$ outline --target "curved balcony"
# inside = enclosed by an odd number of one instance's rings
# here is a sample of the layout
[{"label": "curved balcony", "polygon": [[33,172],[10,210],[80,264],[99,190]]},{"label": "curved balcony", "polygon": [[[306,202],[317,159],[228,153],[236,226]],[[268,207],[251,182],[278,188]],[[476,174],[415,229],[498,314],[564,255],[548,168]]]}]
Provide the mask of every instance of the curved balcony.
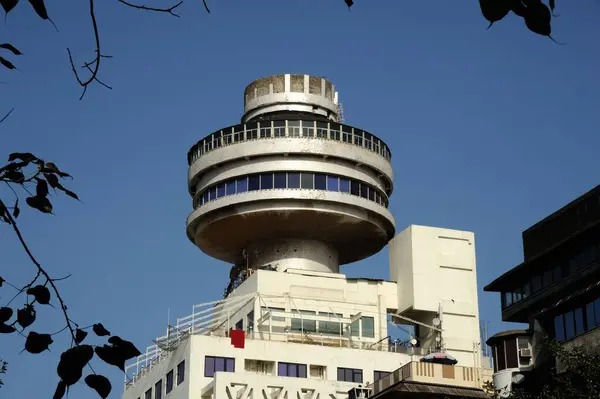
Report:
[{"label": "curved balcony", "polygon": [[319,140],[332,140],[354,145],[376,153],[391,163],[391,151],[385,143],[374,135],[363,130],[347,125],[337,123],[311,120],[276,120],[270,121],[253,122],[231,126],[215,132],[207,136],[191,147],[188,153],[188,164],[190,165],[203,155],[221,147],[252,140],[268,139],[281,137],[294,138],[307,138]]}]

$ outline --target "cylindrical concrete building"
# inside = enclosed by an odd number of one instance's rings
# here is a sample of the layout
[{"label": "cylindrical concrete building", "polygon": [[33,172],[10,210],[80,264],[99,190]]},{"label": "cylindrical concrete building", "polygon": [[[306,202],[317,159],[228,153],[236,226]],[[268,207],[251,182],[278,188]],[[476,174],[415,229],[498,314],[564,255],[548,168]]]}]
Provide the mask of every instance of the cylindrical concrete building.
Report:
[{"label": "cylindrical concrete building", "polygon": [[395,220],[386,207],[393,188],[393,176],[390,150],[384,142],[365,130],[338,123],[338,96],[332,83],[321,77],[285,74],[267,77],[254,81],[245,89],[245,105],[241,123],[221,129],[208,135],[193,146],[188,153],[189,171],[188,180],[194,208],[187,220],[187,236],[206,254],[226,262],[255,268],[270,265],[280,272],[290,268],[327,272],[339,272],[339,265],[357,261],[379,252],[395,234]]}]

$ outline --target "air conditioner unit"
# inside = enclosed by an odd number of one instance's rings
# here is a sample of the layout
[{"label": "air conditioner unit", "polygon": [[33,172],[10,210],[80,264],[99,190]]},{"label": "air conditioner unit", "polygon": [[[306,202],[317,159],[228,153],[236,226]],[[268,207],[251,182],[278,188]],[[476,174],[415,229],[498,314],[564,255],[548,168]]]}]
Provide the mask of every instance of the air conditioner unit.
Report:
[{"label": "air conditioner unit", "polygon": [[524,349],[520,349],[519,352],[520,357],[525,358],[531,358],[532,356],[531,349],[527,348],[522,348]]}]

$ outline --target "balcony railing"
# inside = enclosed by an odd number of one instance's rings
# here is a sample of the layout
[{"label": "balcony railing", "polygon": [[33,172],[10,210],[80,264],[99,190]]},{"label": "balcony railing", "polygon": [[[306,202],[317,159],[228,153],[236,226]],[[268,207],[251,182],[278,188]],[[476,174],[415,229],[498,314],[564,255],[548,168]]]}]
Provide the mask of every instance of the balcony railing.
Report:
[{"label": "balcony railing", "polygon": [[391,152],[388,146],[381,140],[370,133],[350,126],[332,122],[292,120],[270,121],[256,122],[228,127],[208,135],[193,146],[188,153],[188,164],[190,165],[203,155],[221,147],[254,140],[278,138],[287,138],[332,140],[354,145],[379,154],[391,163]]}]

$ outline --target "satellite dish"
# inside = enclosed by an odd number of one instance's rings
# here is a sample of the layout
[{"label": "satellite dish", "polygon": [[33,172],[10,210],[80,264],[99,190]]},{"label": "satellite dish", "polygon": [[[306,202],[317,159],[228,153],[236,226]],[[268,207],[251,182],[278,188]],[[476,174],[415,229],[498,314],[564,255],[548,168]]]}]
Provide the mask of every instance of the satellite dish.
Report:
[{"label": "satellite dish", "polygon": [[417,344],[417,340],[414,338],[413,337],[410,341],[411,345],[413,345],[413,346]]},{"label": "satellite dish", "polygon": [[437,327],[437,325],[438,327],[441,323],[440,319],[436,317],[432,320],[432,324]]}]

